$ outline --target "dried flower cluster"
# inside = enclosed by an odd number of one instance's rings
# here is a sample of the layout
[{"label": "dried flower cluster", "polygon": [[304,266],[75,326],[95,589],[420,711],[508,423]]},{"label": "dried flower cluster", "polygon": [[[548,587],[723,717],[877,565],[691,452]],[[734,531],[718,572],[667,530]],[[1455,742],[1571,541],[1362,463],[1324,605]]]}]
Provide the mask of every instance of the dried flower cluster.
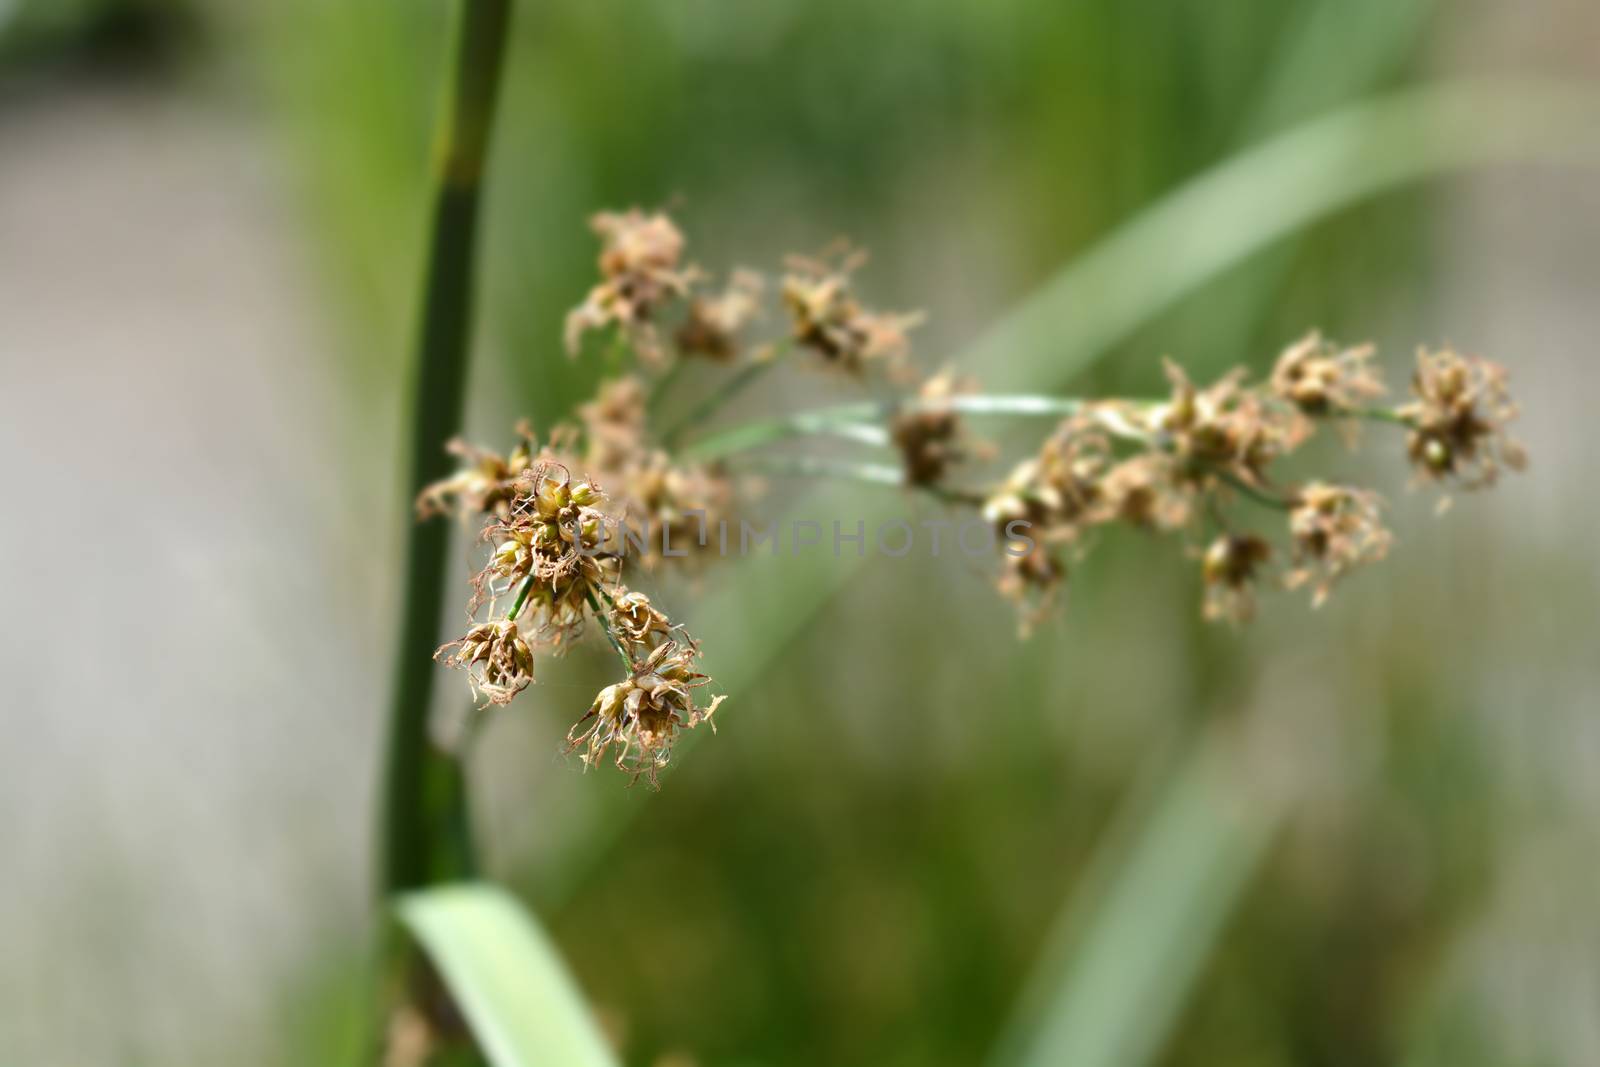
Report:
[{"label": "dried flower cluster", "polygon": [[954,466],[985,450],[968,439],[962,421],[950,404],[954,396],[974,391],[971,383],[958,383],[951,372],[945,371],[926,380],[917,392],[915,405],[893,415],[889,425],[890,439],[900,453],[907,483],[923,487],[937,485]]},{"label": "dried flower cluster", "polygon": [[1473,488],[1491,484],[1500,466],[1521,467],[1524,452],[1504,431],[1515,411],[1506,394],[1504,370],[1493,364],[1449,351],[1419,352],[1412,401],[1395,408],[1365,408],[1386,392],[1371,365],[1372,347],[1339,350],[1314,334],[1284,351],[1266,382],[1248,386],[1243,371],[1234,371],[1202,390],[1169,361],[1170,397],[1158,403],[1099,402],[1066,419],[1035,456],[1022,462],[985,501],[984,514],[1002,530],[1020,518],[1030,525],[1029,552],[1007,558],[999,588],[1022,606],[1025,629],[1053,603],[1068,570],[1059,546],[1082,547],[1090,530],[1113,522],[1182,535],[1198,544],[1191,551],[1201,562],[1205,618],[1240,623],[1254,616],[1257,589],[1279,551],[1260,533],[1235,529],[1231,506],[1241,498],[1285,514],[1289,568],[1280,578],[1285,587],[1311,586],[1314,606],[1323,603],[1338,580],[1359,566],[1384,559],[1393,537],[1382,524],[1380,498],[1370,490],[1313,480],[1298,486],[1276,480],[1273,466],[1303,445],[1322,423],[1374,418],[1408,427],[1408,454],[1421,475]]},{"label": "dried flower cluster", "polygon": [[[593,622],[603,629],[629,667],[625,681],[605,688],[568,737],[587,765],[597,762],[615,746],[614,764],[654,782],[656,771],[666,764],[676,732],[708,720],[721,698],[701,709],[689,692],[709,680],[692,669],[700,648],[644,596],[621,585],[621,555],[606,545],[618,521],[604,492],[592,480],[574,481],[569,469],[547,449],[514,481],[503,509],[491,510],[481,536],[494,546],[489,561],[473,578],[469,613],[475,617],[487,605],[489,617],[440,649],[435,658],[467,671],[472,690],[490,704],[506,705],[534,681],[536,651],[561,653]],[[442,495],[434,488],[423,495],[429,506]]]},{"label": "dried flower cluster", "polygon": [[655,319],[661,307],[687,294],[697,275],[693,268],[681,265],[685,239],[675,224],[663,213],[646,214],[636,209],[621,213],[600,213],[591,220],[591,227],[603,242],[598,264],[602,278],[579,307],[568,315],[564,336],[570,353],[576,354],[586,332],[616,325],[644,361],[659,362],[665,357]]},{"label": "dried flower cluster", "polygon": [[1399,409],[1398,416],[1411,428],[1407,450],[1421,477],[1437,480],[1454,480],[1468,489],[1494,485],[1502,468],[1521,470],[1526,466],[1526,455],[1521,445],[1504,433],[1504,427],[1518,412],[1508,393],[1505,369],[1486,360],[1465,358],[1448,351],[1420,353],[1411,386],[1414,399]]},{"label": "dried flower cluster", "polygon": [[[587,765],[609,757],[617,766],[653,781],[678,731],[708,721],[721,696],[701,708],[693,694],[710,680],[695,669],[700,647],[644,596],[622,585],[623,559],[631,555],[648,568],[708,544],[707,532],[728,514],[732,485],[720,469],[675,460],[649,423],[653,391],[664,389],[675,355],[723,364],[772,358],[777,342],[757,352],[746,345],[745,332],[761,316],[766,280],[756,272],[736,269],[718,291],[703,287],[709,276],[685,258],[684,234],[666,214],[635,209],[594,215],[590,226],[600,239],[599,280],[565,322],[565,343],[576,356],[587,334],[609,332],[638,362],[639,370],[603,380],[594,399],[578,408],[576,425],[557,426],[540,448],[529,426],[518,426],[518,445],[507,457],[457,441],[446,447],[464,461],[459,473],[425,489],[416,501],[419,519],[444,514],[481,517],[491,558],[472,579],[468,632],[441,648],[435,658],[466,671],[472,691],[491,705],[506,705],[534,681],[537,653],[563,651],[595,623],[627,662],[627,677],[601,691],[568,737]],[[859,303],[849,283],[862,258],[847,251],[833,258],[792,259],[780,291],[789,314],[791,343],[857,375],[872,361],[896,365],[907,353],[906,335],[917,316],[873,312]],[[926,480],[934,481],[959,454],[954,418],[930,411],[904,423],[900,439]]]},{"label": "dried flower cluster", "polygon": [[[815,258],[792,257],[776,288],[789,328],[764,342],[747,337],[762,315],[768,281],[748,269],[735,270],[719,289],[687,256],[683,234],[665,214],[634,210],[596,215],[590,224],[600,238],[599,281],[566,320],[566,345],[576,354],[590,332],[610,333],[620,354],[593,399],[539,445],[525,424],[510,456],[451,442],[464,468],[419,496],[418,514],[480,515],[491,558],[472,579],[471,628],[438,652],[445,663],[466,670],[473,690],[491,704],[506,704],[533,682],[538,654],[562,651],[594,624],[622,656],[626,677],[600,691],[568,736],[587,766],[604,759],[653,782],[679,731],[708,721],[722,697],[700,706],[694,693],[710,682],[696,667],[700,646],[622,578],[627,556],[652,568],[708,545],[707,533],[729,514],[736,496],[723,462],[687,462],[677,439],[791,349],[856,378],[879,366],[895,381],[907,376],[910,332],[921,316],[872,310],[853,291],[863,256],[844,247]],[[1101,527],[1123,526],[1174,537],[1199,564],[1205,618],[1239,623],[1251,618],[1263,583],[1309,589],[1316,605],[1351,571],[1383,558],[1392,542],[1374,491],[1322,480],[1289,481],[1279,467],[1323,426],[1336,425],[1350,440],[1362,420],[1399,425],[1418,477],[1470,489],[1492,484],[1502,469],[1523,466],[1523,451],[1505,432],[1515,413],[1500,366],[1449,351],[1419,352],[1409,401],[1387,408],[1372,346],[1342,348],[1313,333],[1285,349],[1266,379],[1251,383],[1242,369],[1200,387],[1176,364],[1167,362],[1168,396],[1154,402],[983,396],[945,371],[893,403],[866,405],[883,424],[842,426],[817,417],[788,424],[855,430],[842,436],[898,453],[902,484],[977,510],[1004,548],[998,586],[1020,609],[1025,629],[1047,613]],[[950,482],[988,452],[965,429],[965,411],[1026,416],[1066,413],[1037,450],[993,485],[966,488]],[[719,390],[694,399],[689,424],[658,430],[654,416],[685,359],[739,367]],[[1234,515],[1240,503],[1273,511],[1283,546]],[[775,438],[736,431],[726,452],[699,447],[696,454],[724,457]]]},{"label": "dried flower cluster", "polygon": [[870,362],[883,361],[895,370],[902,370],[909,351],[908,332],[922,320],[920,314],[886,313],[865,309],[851,289],[852,274],[866,261],[863,253],[842,249],[837,255],[818,258],[792,256],[782,286],[783,299],[792,319],[794,341],[849,373],[859,376]]}]

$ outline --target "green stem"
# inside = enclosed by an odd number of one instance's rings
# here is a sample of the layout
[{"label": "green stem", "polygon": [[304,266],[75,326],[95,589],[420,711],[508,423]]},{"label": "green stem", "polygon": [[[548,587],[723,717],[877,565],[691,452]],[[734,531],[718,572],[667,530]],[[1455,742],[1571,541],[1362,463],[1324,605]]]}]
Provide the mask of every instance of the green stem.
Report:
[{"label": "green stem", "polygon": [[[860,402],[778,416],[738,425],[691,444],[682,454],[685,459],[710,460],[794,436],[834,434],[861,440],[862,425],[880,422],[901,411],[949,410],[968,415],[1064,418],[1084,411],[1085,403],[1082,399],[1031,395],[991,395],[975,394],[936,399],[910,397],[898,402]],[[867,443],[888,443],[874,440]]]},{"label": "green stem", "polygon": [[1387,422],[1408,427],[1412,425],[1411,420],[1397,409],[1376,407],[1351,407],[1335,409],[1329,413],[1328,418],[1356,418],[1371,421]]},{"label": "green stem", "polygon": [[676,382],[682,377],[687,361],[680,356],[674,360],[665,372],[655,382],[651,388],[646,404],[647,414],[653,415],[658,412],[667,395]]},{"label": "green stem", "polygon": [[514,601],[506,616],[507,620],[513,622],[518,618],[529,596],[534,583],[535,578],[531,575],[524,580],[518,592]]},{"label": "green stem", "polygon": [[[873,426],[899,412],[950,410],[964,415],[1063,418],[1082,413],[1089,404],[1083,398],[1020,394],[999,395],[973,394],[939,399],[908,398],[897,402],[864,401],[781,415],[740,424],[691,443],[681,454],[685,460],[709,461],[796,436],[835,435],[869,444],[887,444]],[[1409,420],[1393,408],[1344,408],[1329,412],[1324,419],[1357,418],[1409,426]],[[1116,408],[1107,406],[1100,413],[1099,423],[1120,437],[1144,439],[1147,435],[1134,427],[1123,425],[1115,418]],[[1154,402],[1147,400],[1119,401],[1139,408]]]},{"label": "green stem", "polygon": [[1276,510],[1285,511],[1293,510],[1294,504],[1289,500],[1272,494],[1248,482],[1234,473],[1214,467],[1213,472],[1225,483],[1243,495],[1262,505]]},{"label": "green stem", "polygon": [[668,429],[662,436],[662,443],[670,450],[684,434],[695,426],[709,419],[726,404],[778,364],[793,350],[792,341],[781,341],[768,358],[751,363],[742,368]]},{"label": "green stem", "polygon": [[763,454],[737,457],[735,463],[739,467],[782,475],[830,478],[880,486],[918,489],[948,503],[975,506],[980,506],[984,499],[981,494],[934,485],[912,485],[906,481],[902,468],[888,465],[835,460],[816,456]]},{"label": "green stem", "polygon": [[[627,672],[631,675],[635,666],[632,659],[624,649],[613,632],[606,618],[606,614],[595,595],[595,591],[591,589],[587,594],[587,599],[603,632],[621,660]],[[601,593],[613,607],[615,602],[606,594]]]},{"label": "green stem", "polygon": [[[453,69],[439,126],[438,152],[418,340],[410,392],[408,508],[417,491],[448,474],[452,463],[441,446],[460,430],[472,314],[473,274],[482,174],[501,71],[510,12],[510,0],[461,0]],[[382,829],[381,890],[388,894],[460,875],[470,864],[470,846],[463,838],[464,793],[457,764],[429,744],[428,721],[434,672],[431,654],[436,644],[450,532],[448,524],[409,522],[405,558],[405,582],[394,659],[387,758],[381,807]]]}]

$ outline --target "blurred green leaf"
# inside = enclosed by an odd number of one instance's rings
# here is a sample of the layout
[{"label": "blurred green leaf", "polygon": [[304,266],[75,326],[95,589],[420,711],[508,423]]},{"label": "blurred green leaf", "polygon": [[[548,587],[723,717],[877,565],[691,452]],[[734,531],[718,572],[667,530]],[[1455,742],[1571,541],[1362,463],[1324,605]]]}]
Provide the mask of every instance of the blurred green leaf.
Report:
[{"label": "blurred green leaf", "polygon": [[614,1067],[615,1061],[554,946],[520,904],[501,888],[483,884],[463,884],[403,895],[396,906],[399,918],[426,951],[445,982],[481,1048],[494,1067]]},{"label": "blurred green leaf", "polygon": [[1167,194],[1044,283],[992,329],[959,361],[968,370],[981,371],[986,388],[996,391],[1058,389],[1132,331],[1217,275],[1311,224],[1357,202],[1406,184],[1497,163],[1600,163],[1600,98],[1593,89],[1554,85],[1454,83],[1401,92],[1336,111],[1241,152]]},{"label": "blurred green leaf", "polygon": [[1021,1067],[1067,1064],[1077,1067],[1134,1067],[1149,1062],[1161,1048],[1211,950],[1265,854],[1286,810],[1284,796],[1256,786],[1247,775],[1237,737],[1218,734],[1204,737],[1173,769],[1164,760],[1149,795],[1137,799],[1101,850],[1089,874],[1067,906],[993,1062]]}]

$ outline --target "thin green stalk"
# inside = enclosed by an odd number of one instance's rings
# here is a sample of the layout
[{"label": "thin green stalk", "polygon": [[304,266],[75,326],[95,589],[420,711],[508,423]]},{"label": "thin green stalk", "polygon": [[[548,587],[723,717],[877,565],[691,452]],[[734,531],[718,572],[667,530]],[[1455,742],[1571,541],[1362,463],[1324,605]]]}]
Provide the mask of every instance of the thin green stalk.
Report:
[{"label": "thin green stalk", "polygon": [[895,402],[858,402],[773,417],[741,424],[694,442],[683,451],[684,459],[711,460],[794,436],[831,434],[875,444],[888,444],[887,440],[864,436],[865,425],[881,421],[900,411],[949,410],[964,414],[985,416],[1066,417],[1082,412],[1086,402],[1080,398],[1054,397],[1027,394],[1013,395],[976,394],[937,399],[909,398]]},{"label": "thin green stalk", "polygon": [[506,619],[513,622],[518,618],[530,594],[534,584],[534,578],[531,574],[523,583],[518,591],[513,603],[506,615]]},{"label": "thin green stalk", "polygon": [[948,503],[977,506],[982,504],[983,498],[980,494],[934,485],[913,485],[907,482],[903,470],[898,466],[837,460],[807,455],[783,455],[764,454],[737,457],[734,462],[742,468],[803,477],[829,478],[879,486],[918,489]]},{"label": "thin green stalk", "polygon": [[432,652],[437,643],[450,527],[442,523],[415,523],[409,515],[410,500],[426,485],[447,475],[451,465],[442,444],[460,430],[472,318],[473,276],[482,174],[501,73],[511,0],[461,0],[453,66],[439,128],[437,161],[417,348],[410,391],[409,454],[405,580],[394,657],[387,759],[381,807],[382,831],[381,889],[385,895],[465,873],[472,861],[465,831],[463,790],[458,765],[429,744],[428,721],[433,674]]},{"label": "thin green stalk", "polygon": [[1377,407],[1350,407],[1338,409],[1329,413],[1329,418],[1352,418],[1389,423],[1408,427],[1412,425],[1411,420],[1398,409]]},{"label": "thin green stalk", "polygon": [[[618,655],[629,675],[633,672],[635,664],[616,637],[611,628],[605,614],[593,590],[587,593],[587,599],[606,638]],[[602,591],[601,595],[605,597],[608,603],[614,605],[610,596]]]},{"label": "thin green stalk", "polygon": [[1222,481],[1248,498],[1266,507],[1282,511],[1292,510],[1295,506],[1291,500],[1274,495],[1254,485],[1233,473],[1216,467],[1214,471]]},{"label": "thin green stalk", "polygon": [[680,358],[675,360],[661,377],[657,379],[651,388],[646,405],[647,415],[656,415],[672,387],[681,379],[687,360]]},{"label": "thin green stalk", "polygon": [[[718,459],[762,445],[799,436],[834,435],[872,445],[885,445],[890,442],[874,424],[902,411],[949,410],[965,415],[1063,418],[1082,413],[1090,402],[1078,397],[1055,397],[1033,394],[972,394],[939,399],[908,398],[897,402],[858,402],[781,415],[740,424],[691,443],[680,453],[684,459],[702,461]],[[1326,419],[1353,418],[1409,425],[1409,421],[1395,409],[1371,408],[1343,408],[1327,413]],[[1097,422],[1121,438],[1144,439],[1149,434],[1118,417],[1118,408],[1104,408],[1097,413]],[[1120,403],[1141,407],[1155,401],[1121,399]]]},{"label": "thin green stalk", "polygon": [[830,477],[870,484],[902,487],[906,485],[902,469],[898,466],[837,460],[828,458],[808,455],[770,455],[739,456],[738,465],[746,469],[761,470],[779,474],[807,477]]},{"label": "thin green stalk", "polygon": [[742,368],[674,424],[663,434],[662,441],[667,448],[672,448],[683,435],[695,426],[709,419],[726,404],[777,365],[793,350],[792,341],[785,340],[780,342],[768,358],[751,363]]}]

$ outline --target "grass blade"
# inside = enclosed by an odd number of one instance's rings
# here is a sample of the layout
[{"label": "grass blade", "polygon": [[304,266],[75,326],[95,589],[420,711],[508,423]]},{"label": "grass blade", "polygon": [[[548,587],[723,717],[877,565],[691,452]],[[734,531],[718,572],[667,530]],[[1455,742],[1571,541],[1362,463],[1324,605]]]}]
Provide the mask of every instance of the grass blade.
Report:
[{"label": "grass blade", "polygon": [[1211,735],[1185,754],[1174,771],[1163,760],[1152,796],[1135,798],[1066,908],[993,1060],[997,1067],[1040,1067],[1064,1063],[1079,1067],[1141,1067],[1159,1051],[1208,955],[1266,854],[1286,811],[1285,797],[1253,786],[1241,767],[1242,753],[1234,739]]},{"label": "grass blade", "polygon": [[554,946],[519,903],[506,892],[486,884],[460,884],[405,894],[397,902],[398,917],[429,955],[492,1067],[615,1067],[616,1062]]},{"label": "grass blade", "polygon": [[961,362],[967,370],[981,371],[986,388],[997,392],[1061,389],[1094,358],[1215,276],[1313,223],[1355,203],[1405,185],[1487,165],[1517,162],[1600,163],[1600,97],[1591,89],[1521,84],[1453,83],[1406,91],[1341,109],[1239,153],[1164,196],[1051,279],[986,334]]}]

